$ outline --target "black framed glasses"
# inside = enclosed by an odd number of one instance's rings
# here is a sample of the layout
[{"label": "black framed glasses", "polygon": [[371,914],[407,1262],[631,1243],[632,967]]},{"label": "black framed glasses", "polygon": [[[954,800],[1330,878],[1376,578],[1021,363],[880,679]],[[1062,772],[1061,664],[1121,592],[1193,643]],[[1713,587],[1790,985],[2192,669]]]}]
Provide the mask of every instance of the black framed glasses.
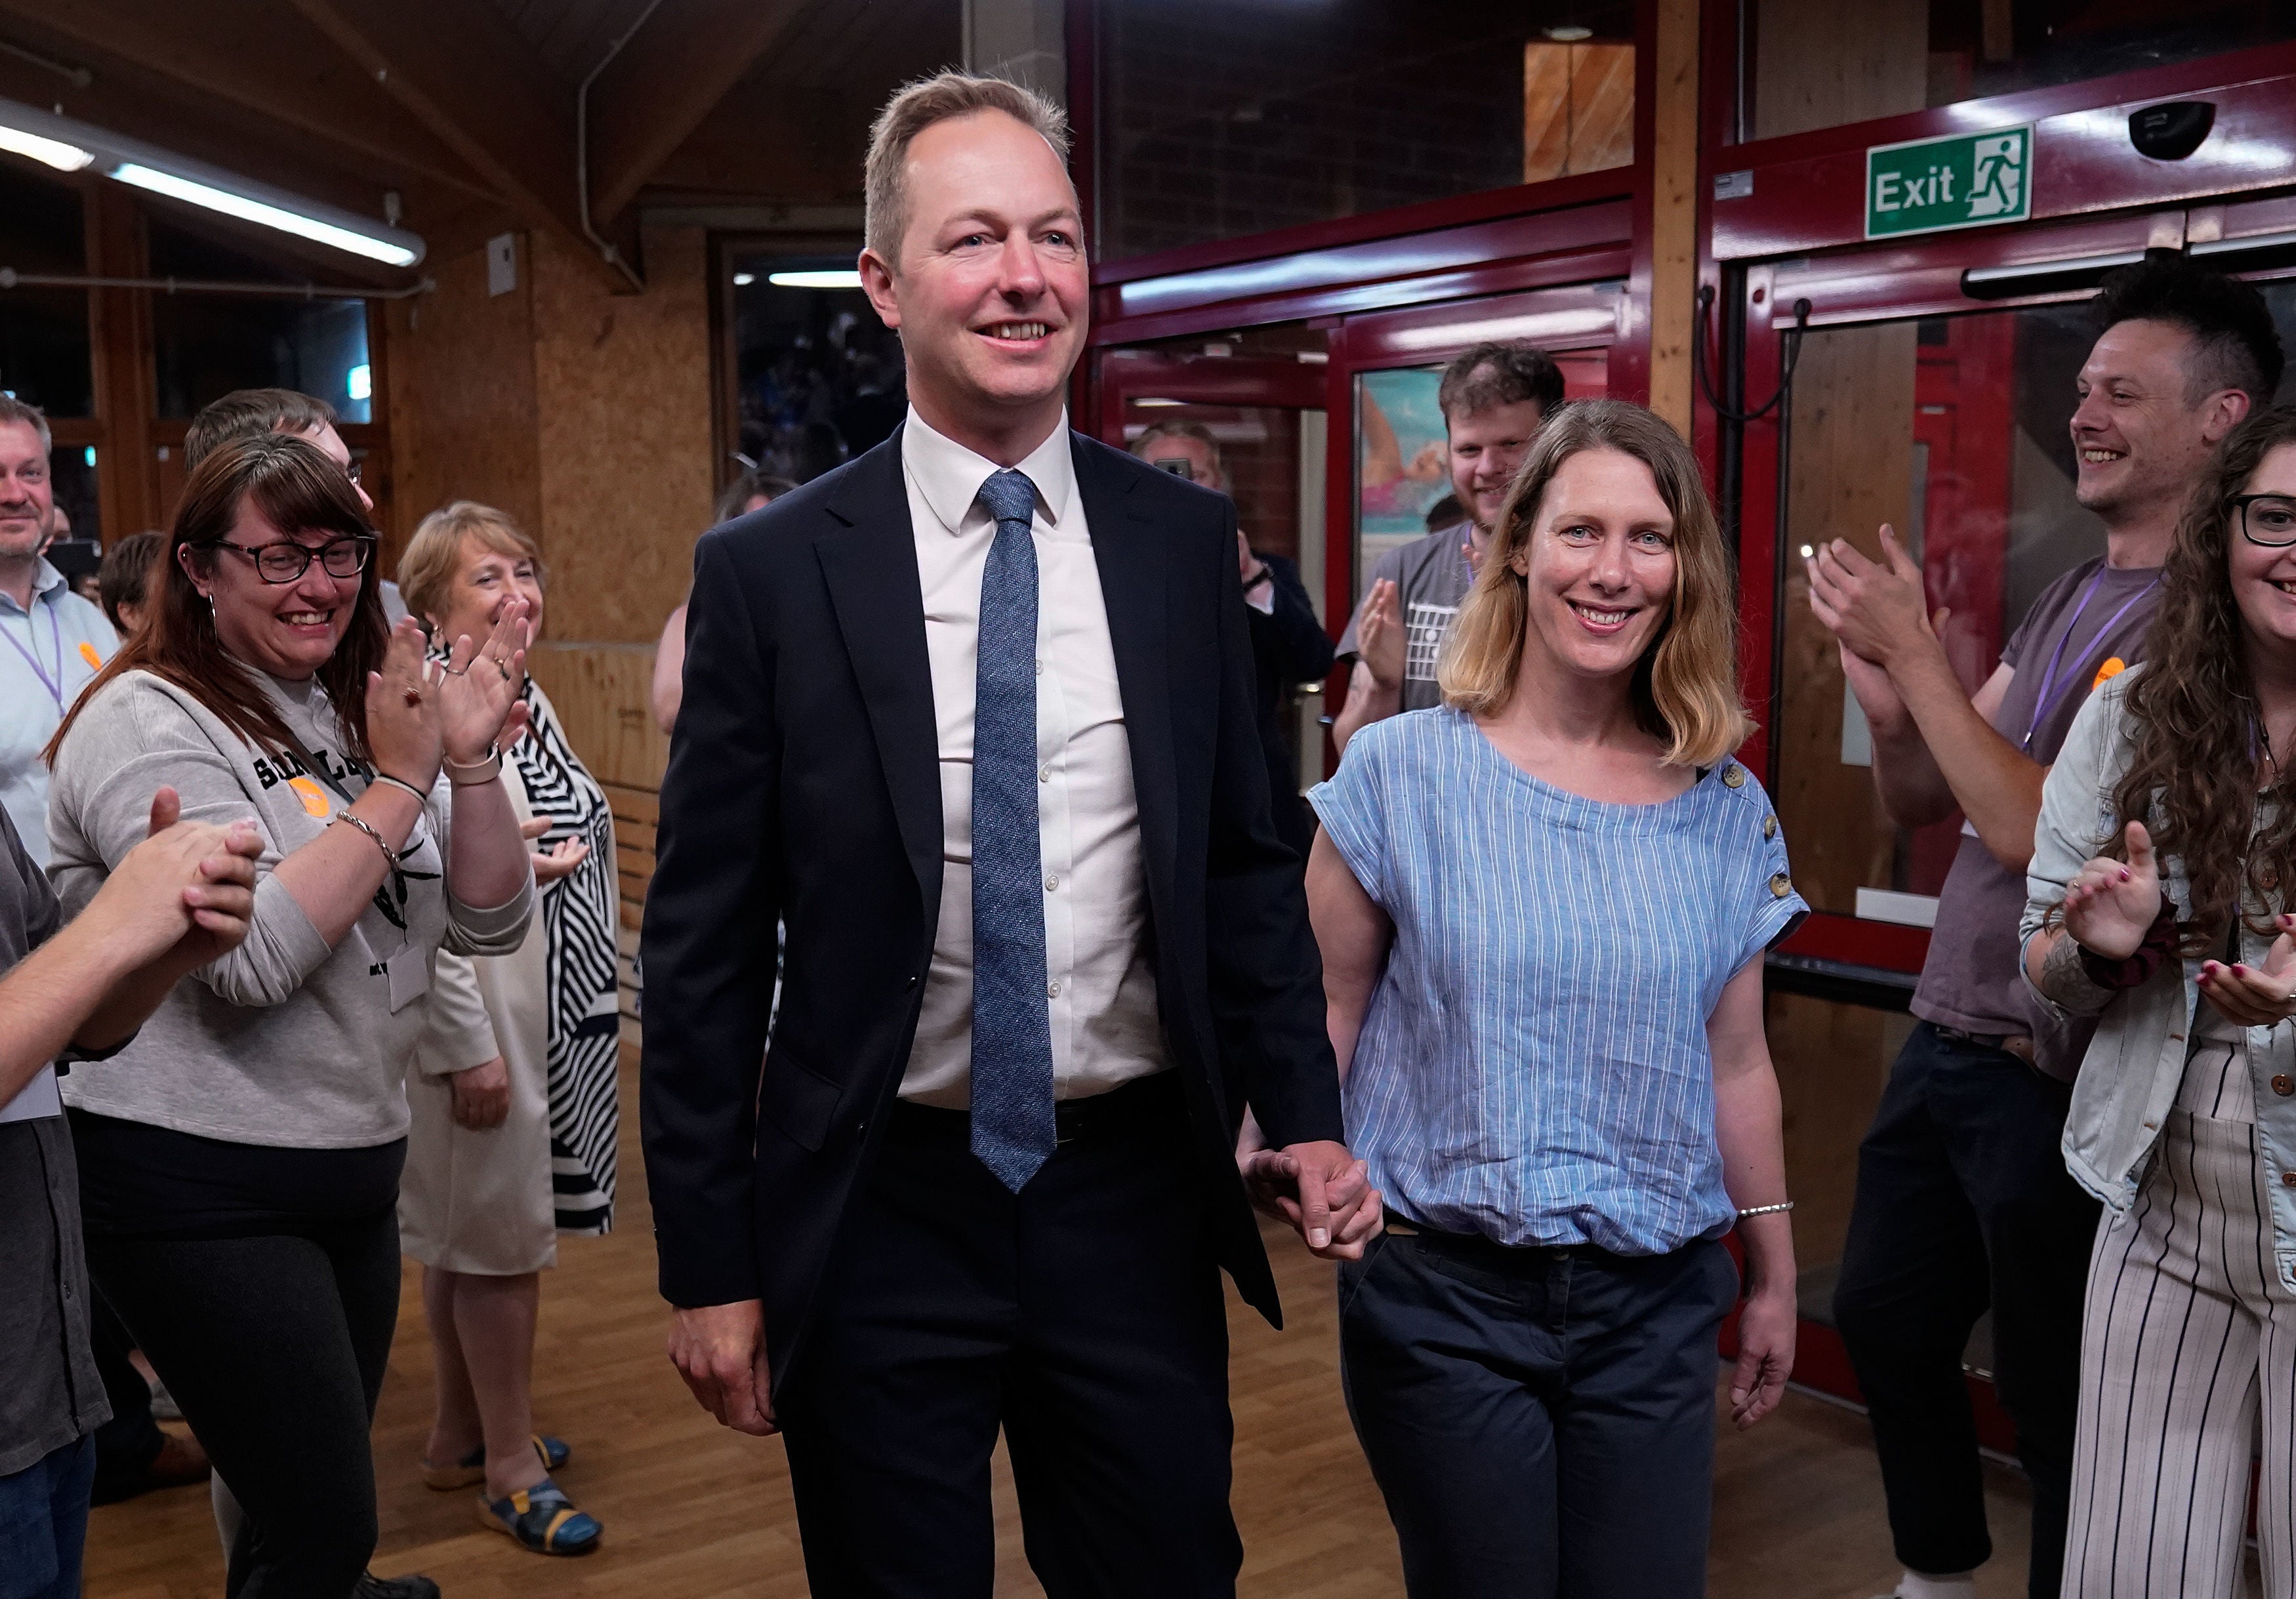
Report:
[{"label": "black framed glasses", "polygon": [[2278,494],[2250,494],[2232,496],[2226,503],[2238,517],[2242,532],[2248,541],[2259,546],[2280,547],[2296,545],[2296,496]]},{"label": "black framed glasses", "polygon": [[265,584],[283,585],[301,579],[316,557],[327,575],[342,579],[359,575],[367,566],[377,541],[373,536],[340,538],[316,547],[287,539],[254,546],[242,546],[226,539],[215,541],[217,547],[230,550],[250,559]]}]

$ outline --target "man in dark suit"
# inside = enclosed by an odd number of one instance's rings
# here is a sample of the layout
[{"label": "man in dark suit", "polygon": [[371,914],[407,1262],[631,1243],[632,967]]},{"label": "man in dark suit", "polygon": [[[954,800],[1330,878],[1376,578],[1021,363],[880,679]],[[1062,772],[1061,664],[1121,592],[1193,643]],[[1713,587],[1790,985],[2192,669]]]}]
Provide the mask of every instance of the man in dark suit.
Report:
[{"label": "man in dark suit", "polygon": [[[1220,1266],[1272,1321],[1275,1289],[1232,1151],[1247,1104],[1273,1147],[1249,1162],[1256,1198],[1289,1217],[1317,1253],[1353,1258],[1378,1226],[1379,1203],[1342,1143],[1338,1090],[1296,861],[1272,832],[1229,502],[1066,430],[1062,398],[1085,335],[1087,272],[1059,112],[1013,85],[948,74],[904,89],[880,117],[868,160],[865,287],[906,347],[911,407],[900,430],[866,455],[702,539],[646,931],[645,1147],[674,1360],[704,1406],[732,1427],[786,1435],[809,1578],[816,1595],[988,1595],[995,1558],[988,1465],[1000,1426],[1010,1442],[1030,1562],[1050,1595],[1229,1595],[1242,1553],[1227,1505],[1230,1436]],[[785,986],[763,1070],[777,916],[787,922]]]}]

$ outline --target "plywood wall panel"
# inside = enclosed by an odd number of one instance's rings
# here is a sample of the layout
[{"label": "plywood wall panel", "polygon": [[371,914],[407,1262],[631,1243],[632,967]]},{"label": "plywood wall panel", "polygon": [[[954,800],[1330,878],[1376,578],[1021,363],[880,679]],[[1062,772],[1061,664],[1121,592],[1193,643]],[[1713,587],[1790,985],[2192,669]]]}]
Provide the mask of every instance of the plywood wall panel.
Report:
[{"label": "plywood wall panel", "polygon": [[537,529],[542,514],[537,433],[537,401],[527,235],[519,236],[520,286],[503,295],[489,295],[482,250],[428,260],[424,270],[438,284],[434,292],[387,305],[385,318],[388,358],[385,367],[391,430],[390,564],[422,516],[457,498],[480,501],[506,511],[530,530]]},{"label": "plywood wall panel", "polygon": [[1927,96],[1929,6],[1903,4],[1842,4],[1840,0],[1763,0],[1758,16],[1752,122],[1754,138],[1767,138],[1923,109]]},{"label": "plywood wall panel", "polygon": [[[653,646],[611,644],[555,644],[546,641],[529,652],[529,669],[550,698],[576,750],[600,783],[647,791],[659,790],[669,745],[646,709],[653,658]],[[554,592],[551,603],[554,615],[559,602]]]},{"label": "plywood wall panel", "polygon": [[[685,596],[693,542],[709,524],[714,488],[706,236],[700,229],[649,230],[644,239],[645,293],[609,294],[567,246],[540,239],[534,258],[536,377],[540,470],[540,542],[554,573],[551,635],[559,640],[652,644],[668,613]],[[644,713],[643,685],[630,705]]]}]

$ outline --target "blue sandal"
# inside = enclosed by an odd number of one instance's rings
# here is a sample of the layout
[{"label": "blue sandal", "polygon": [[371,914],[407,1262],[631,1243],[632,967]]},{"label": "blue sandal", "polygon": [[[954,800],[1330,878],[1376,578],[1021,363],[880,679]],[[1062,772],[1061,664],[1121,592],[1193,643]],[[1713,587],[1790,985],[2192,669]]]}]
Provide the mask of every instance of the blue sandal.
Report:
[{"label": "blue sandal", "polygon": [[[483,1483],[485,1454],[483,1444],[455,1464],[442,1466],[422,1462],[425,1485],[435,1491],[447,1491]],[[570,1457],[570,1447],[564,1440],[550,1435],[531,1434],[534,1447],[546,1472],[552,1473],[563,1467]]]},{"label": "blue sandal", "polygon": [[511,1537],[527,1549],[539,1554],[564,1556],[584,1555],[596,1547],[603,1529],[594,1518],[576,1509],[553,1480],[547,1478],[531,1488],[519,1491],[504,1499],[489,1501],[482,1495],[479,1501],[480,1521]]}]

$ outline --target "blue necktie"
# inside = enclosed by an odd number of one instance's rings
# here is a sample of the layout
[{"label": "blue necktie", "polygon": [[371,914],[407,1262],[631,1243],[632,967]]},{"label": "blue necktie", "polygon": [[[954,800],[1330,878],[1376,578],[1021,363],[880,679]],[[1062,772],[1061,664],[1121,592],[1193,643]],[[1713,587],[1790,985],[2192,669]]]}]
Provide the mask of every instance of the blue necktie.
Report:
[{"label": "blue necktie", "polygon": [[1036,492],[1029,477],[1009,468],[988,477],[977,496],[996,520],[996,532],[984,569],[980,593],[972,794],[973,989],[971,1073],[971,1146],[976,1157],[1009,1189],[1018,1193],[1054,1151],[1055,1141],[1038,804],[1036,683],[1039,578],[1030,528]]}]

